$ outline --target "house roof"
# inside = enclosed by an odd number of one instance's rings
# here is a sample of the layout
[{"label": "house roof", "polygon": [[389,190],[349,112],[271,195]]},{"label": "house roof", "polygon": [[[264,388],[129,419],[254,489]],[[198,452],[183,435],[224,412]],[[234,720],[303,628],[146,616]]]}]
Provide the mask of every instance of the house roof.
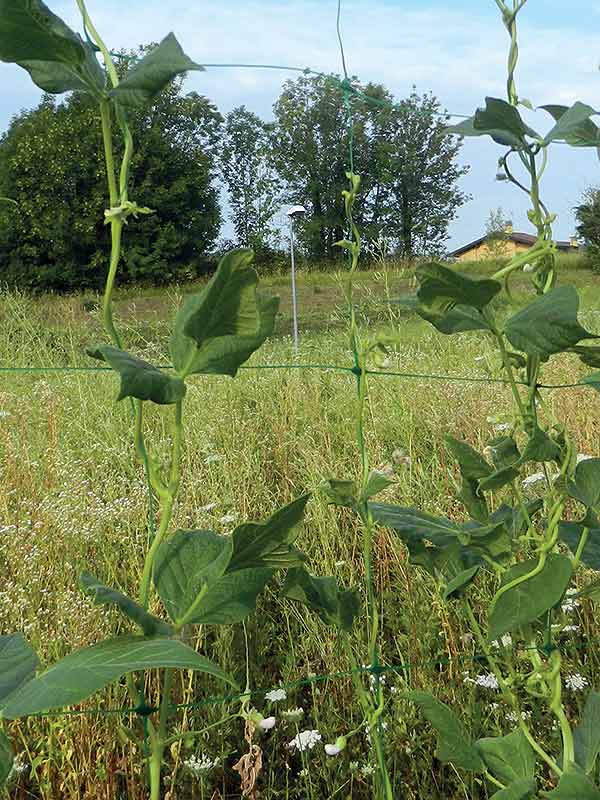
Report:
[{"label": "house roof", "polygon": [[[537,237],[530,234],[518,232],[514,232],[506,236],[507,241],[511,241],[522,245],[532,246],[536,243]],[[456,257],[484,243],[488,235],[484,235],[464,245],[450,253],[451,256]],[[559,251],[571,251],[573,248],[570,241],[555,241],[556,246]]]}]

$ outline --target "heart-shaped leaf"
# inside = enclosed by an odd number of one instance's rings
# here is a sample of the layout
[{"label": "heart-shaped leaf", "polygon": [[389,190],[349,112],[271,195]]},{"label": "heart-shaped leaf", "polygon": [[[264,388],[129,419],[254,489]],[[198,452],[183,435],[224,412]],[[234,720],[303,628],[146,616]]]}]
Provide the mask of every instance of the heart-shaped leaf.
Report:
[{"label": "heart-shaped leaf", "polygon": [[263,343],[272,334],[279,302],[278,298],[265,298],[257,293],[258,276],[251,266],[253,255],[250,250],[237,250],[229,253],[222,259],[215,274],[204,289],[186,300],[177,314],[174,331],[171,341],[171,352],[174,366],[182,377],[200,372],[235,376],[239,368]]},{"label": "heart-shaped leaf", "polygon": [[0,636],[0,705],[13,692],[33,677],[40,663],[34,650],[20,633]]},{"label": "heart-shaped leaf", "polygon": [[450,708],[427,692],[413,691],[401,695],[419,706],[429,723],[434,727],[438,734],[436,757],[444,763],[452,762],[456,767],[479,773],[485,771],[485,765],[477,749],[463,724]]},{"label": "heart-shaped leaf", "polygon": [[600,694],[592,690],[588,695],[585,706],[579,725],[575,728],[574,733],[575,759],[577,763],[587,774],[591,774],[594,770],[597,758],[600,753]]},{"label": "heart-shaped leaf", "polygon": [[250,568],[228,572],[211,587],[194,608],[187,621],[198,624],[213,625],[228,625],[240,622],[255,611],[258,596],[264,589],[274,575],[274,570],[267,568]]},{"label": "heart-shaped leaf", "polygon": [[104,74],[91,48],[40,0],[0,0],[0,60],[19,64],[30,73],[32,80],[45,91],[56,93],[84,90],[99,95],[104,85]]},{"label": "heart-shaped leaf", "polygon": [[359,599],[355,591],[351,590],[341,589],[334,577],[315,577],[303,568],[294,568],[288,572],[282,591],[282,596],[301,603],[317,613],[326,624],[334,626],[341,630],[347,631],[351,630],[355,618],[359,612]]},{"label": "heart-shaped leaf", "polygon": [[563,773],[556,788],[549,792],[543,792],[542,796],[548,798],[548,800],[600,800],[600,791],[590,778],[576,765],[570,765],[567,770]]},{"label": "heart-shaped leaf", "polygon": [[148,400],[161,405],[174,404],[185,397],[186,389],[184,381],[180,378],[169,375],[164,371],[157,368],[147,362],[119,349],[106,345],[92,348],[87,351],[91,357],[104,361],[110,365],[112,369],[119,373],[121,380],[120,391],[116,401],[122,400],[127,397],[133,397],[143,401]]},{"label": "heart-shaped leaf", "polygon": [[458,597],[462,595],[466,589],[474,579],[479,571],[480,567],[476,565],[460,572],[453,578],[449,581],[443,594],[443,599],[447,600],[454,597]]},{"label": "heart-shaped leaf", "polygon": [[540,107],[548,112],[555,119],[556,124],[546,136],[544,140],[547,144],[554,140],[565,140],[569,145],[577,147],[600,146],[600,128],[589,118],[598,113],[589,106],[578,101],[571,107],[556,105],[545,105]]},{"label": "heart-shaped leaf", "polygon": [[123,614],[140,627],[145,636],[149,637],[160,636],[171,636],[174,632],[172,626],[151,614],[131,598],[121,592],[103,584],[88,572],[83,572],[78,580],[83,590],[93,601],[97,605],[113,605],[119,608]]},{"label": "heart-shaped leaf", "polygon": [[174,34],[170,33],[163,39],[161,43],[136,64],[110,93],[113,98],[121,105],[127,108],[142,108],[149,105],[172,80],[179,75],[191,71],[204,71],[204,67],[192,61],[184,52]]},{"label": "heart-shaped leaf", "polygon": [[208,674],[237,688],[234,680],[219,667],[179,640],[156,638],[150,639],[134,636],[124,636],[107,640],[95,645],[73,652],[21,687],[9,697],[5,705],[0,708],[2,716],[7,719],[13,719],[78,704],[114,681],[132,672],[157,668],[188,669]]},{"label": "heart-shaped leaf", "polygon": [[600,458],[589,458],[581,461],[576,468],[574,479],[567,482],[567,489],[569,496],[581,503],[593,512],[600,512]]},{"label": "heart-shaped leaf", "polygon": [[484,478],[492,473],[493,469],[486,459],[466,442],[457,439],[447,434],[444,438],[445,446],[459,464],[462,475],[467,478],[478,479]]},{"label": "heart-shaped leaf", "polygon": [[565,285],[554,289],[536,299],[529,305],[508,320],[504,329],[505,334],[514,347],[530,355],[538,357],[545,362],[552,354],[561,352],[577,344],[580,340],[598,338],[593,334],[587,331],[578,322],[579,297],[574,285]]},{"label": "heart-shaped leaf", "polygon": [[453,133],[463,136],[477,136],[488,135],[499,144],[517,149],[523,149],[526,145],[526,137],[540,139],[539,134],[525,123],[521,117],[516,107],[501,99],[485,97],[485,108],[479,108],[472,117],[456,125],[446,127],[446,132]]},{"label": "heart-shaped leaf", "polygon": [[491,800],[528,800],[535,795],[536,787],[536,782],[532,779],[521,779],[500,790],[492,795]]},{"label": "heart-shaped leaf", "polygon": [[303,519],[306,505],[310,496],[305,494],[277,511],[264,523],[249,522],[236,527],[232,534],[233,554],[227,571],[252,567],[266,567],[277,569],[299,566],[305,558],[291,545],[299,535],[298,527]]},{"label": "heart-shaped leaf", "polygon": [[[572,576],[572,565],[570,559],[565,556],[557,554],[549,554],[543,567],[537,574],[516,585],[499,596],[490,613],[488,639],[490,641],[499,640],[503,634],[512,632],[537,620],[549,610],[560,602],[568,586]],[[538,559],[529,559],[514,566],[504,574],[503,586],[532,572],[538,566]]]},{"label": "heart-shaped leaf", "polygon": [[[580,557],[582,562],[591,569],[600,570],[600,528],[590,528],[587,539]],[[576,522],[561,522],[559,525],[559,535],[562,541],[565,542],[573,553],[577,552],[584,530],[584,524]]]},{"label": "heart-shaped leaf", "polygon": [[170,617],[178,626],[193,620],[197,609],[208,592],[226,572],[233,553],[233,544],[231,538],[220,536],[210,531],[199,530],[197,531],[177,531],[173,537],[161,544],[156,555],[153,568],[153,579],[158,593]]},{"label": "heart-shaped leaf", "polygon": [[480,310],[484,308],[498,293],[501,289],[501,284],[491,279],[472,279],[438,263],[432,262],[418,266],[416,275],[419,285],[417,296],[419,302],[418,311],[423,311],[428,315],[434,317],[441,317],[458,305],[465,306]]},{"label": "heart-shaped leaf", "polygon": [[536,758],[533,750],[522,731],[516,730],[506,736],[480,739],[476,742],[476,746],[482,757],[488,770],[503,783],[510,784],[520,780],[533,780],[535,771]]}]

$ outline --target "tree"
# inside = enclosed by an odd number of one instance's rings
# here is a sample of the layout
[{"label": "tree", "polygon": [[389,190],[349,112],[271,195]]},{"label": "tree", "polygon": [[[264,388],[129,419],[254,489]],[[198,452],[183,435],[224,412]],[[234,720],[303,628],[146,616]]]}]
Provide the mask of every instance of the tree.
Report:
[{"label": "tree", "polygon": [[468,171],[468,167],[459,165],[456,160],[462,144],[460,140],[446,135],[444,129],[449,119],[432,93],[419,96],[414,90],[410,96],[384,113],[390,118],[383,129],[385,137],[380,158],[384,165],[379,167],[387,177],[384,188],[387,193],[385,224],[386,232],[396,240],[398,253],[402,258],[438,254],[444,251],[450,222],[455,218],[458,209],[470,198],[457,187],[458,182]]},{"label": "tree", "polygon": [[[343,91],[339,80],[324,76],[301,77],[286,82],[282,93],[274,106],[276,121],[272,138],[273,157],[276,168],[285,186],[284,197],[291,203],[300,203],[310,208],[310,213],[298,228],[299,237],[309,257],[315,260],[342,258],[341,252],[334,244],[343,238],[346,223],[342,191],[347,188],[346,172],[349,168],[349,129]],[[376,177],[373,168],[369,137],[369,121],[375,118],[377,107],[355,98],[353,102],[353,152],[355,169],[363,179],[363,191],[355,209],[357,222],[369,224],[367,197],[373,193]],[[370,85],[364,89],[365,94],[383,100],[387,95],[382,87]]]},{"label": "tree", "polygon": [[593,187],[586,190],[582,197],[582,201],[575,209],[577,224],[577,232],[584,240],[586,244],[586,254],[592,268],[596,271],[600,271],[600,187]]},{"label": "tree", "polygon": [[491,259],[496,260],[500,260],[507,257],[508,253],[507,243],[508,239],[508,229],[512,224],[505,214],[502,208],[498,207],[499,208],[490,210],[485,226],[486,236],[486,248]]},{"label": "tree", "polygon": [[269,243],[271,233],[269,225],[278,207],[279,181],[270,164],[269,147],[270,126],[241,105],[226,115],[221,154],[221,171],[227,187],[233,225],[239,246],[260,248]]},{"label": "tree", "polygon": [[[64,290],[103,286],[109,251],[108,232],[102,221],[107,204],[101,131],[95,104],[83,95],[73,94],[60,104],[46,94],[37,108],[18,115],[0,141],[0,194],[14,198],[19,211],[0,205],[0,280],[25,288]],[[208,100],[196,94],[182,95],[180,81],[174,81],[149,110],[132,115],[129,119],[137,149],[132,163],[130,196],[140,205],[155,209],[155,213],[132,221],[125,242],[120,280],[162,283],[196,274],[219,233],[220,219],[217,190],[214,185],[217,143],[221,117]],[[116,138],[114,147],[118,152],[122,144]]]},{"label": "tree", "polygon": [[[468,197],[457,188],[457,182],[469,169],[456,163],[461,142],[444,134],[444,127],[448,120],[436,98],[429,94],[419,96],[415,92],[398,104],[383,86],[370,84],[362,90],[356,84],[348,100],[352,110],[352,144],[354,169],[362,178],[361,194],[355,209],[355,216],[367,239],[376,239],[382,235],[391,238],[400,255],[406,258],[443,251],[449,223]],[[310,213],[301,230],[303,241],[311,258],[331,258],[336,255],[335,242],[342,238],[346,226],[341,191],[347,187],[350,145],[347,105],[341,82],[333,77],[303,77],[287,83],[274,107],[276,122],[273,137],[273,150],[276,167],[286,186],[286,199],[310,206]]]}]

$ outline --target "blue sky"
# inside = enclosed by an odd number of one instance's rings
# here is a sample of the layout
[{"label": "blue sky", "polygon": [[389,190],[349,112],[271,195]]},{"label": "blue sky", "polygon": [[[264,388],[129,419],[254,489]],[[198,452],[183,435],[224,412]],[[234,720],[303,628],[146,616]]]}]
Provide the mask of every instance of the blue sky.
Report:
[{"label": "blue sky", "polygon": [[[364,81],[382,81],[399,99],[409,93],[413,83],[420,92],[432,90],[451,113],[471,113],[486,95],[504,97],[507,39],[494,0],[405,0],[343,0],[343,32],[349,71]],[[200,63],[225,62],[275,63],[333,72],[341,69],[335,30],[337,0],[230,0],[220,3],[210,0],[87,0],[90,13],[112,48],[131,47],[160,38],[173,29],[190,56]],[[569,104],[578,99],[600,109],[600,0],[529,0],[520,16],[521,59],[518,76],[519,93],[537,105],[552,102]],[[483,140],[467,140],[461,158],[472,167],[461,187],[474,196],[451,228],[451,244],[458,245],[479,235],[491,208],[503,207],[519,230],[531,230],[526,217],[527,203],[513,187],[494,181],[497,157],[502,150]],[[554,149],[541,189],[547,205],[559,215],[555,228],[557,238],[568,238],[574,227],[572,209],[587,186],[600,183],[600,163],[593,150],[575,150],[559,145]],[[288,73],[259,70],[213,69],[189,76],[186,87],[207,95],[223,112],[242,104],[267,117]],[[0,64],[0,130],[5,129],[12,114],[35,103],[40,95],[16,66]],[[79,27],[75,0],[46,0],[50,7],[72,25]],[[528,121],[541,132],[550,127],[545,114],[541,111],[529,115]]]}]

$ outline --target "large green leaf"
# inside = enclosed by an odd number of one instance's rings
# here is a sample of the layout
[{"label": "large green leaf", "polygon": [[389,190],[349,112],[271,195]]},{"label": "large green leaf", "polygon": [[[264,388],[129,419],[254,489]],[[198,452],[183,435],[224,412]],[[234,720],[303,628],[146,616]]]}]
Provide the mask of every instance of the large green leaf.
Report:
[{"label": "large green leaf", "polygon": [[566,141],[569,145],[577,147],[600,146],[600,128],[589,118],[597,113],[589,106],[578,101],[571,107],[559,105],[545,105],[540,107],[550,113],[557,123],[545,137],[545,142],[550,142],[556,139]]},{"label": "large green leaf", "polygon": [[228,571],[252,567],[269,567],[275,569],[299,566],[305,558],[292,545],[299,533],[298,526],[302,522],[306,505],[311,495],[307,494],[295,500],[277,511],[264,523],[249,522],[236,527],[232,534],[233,552]]},{"label": "large green leaf", "polygon": [[528,800],[535,794],[536,788],[535,780],[530,779],[521,779],[500,790],[492,795],[491,800]]},{"label": "large green leaf", "polygon": [[87,648],[73,652],[38,676],[22,686],[8,698],[7,703],[0,710],[3,718],[14,719],[80,703],[114,681],[132,672],[157,668],[187,669],[202,672],[235,686],[235,681],[219,667],[178,640],[157,638],[151,639],[133,636],[124,636],[107,640]]},{"label": "large green leaf", "polygon": [[440,332],[447,335],[462,332],[477,330],[491,330],[490,326],[480,310],[463,305],[458,304],[443,314],[436,314],[430,313],[423,308],[418,308],[418,314],[425,320],[434,326]]},{"label": "large green leaf", "polygon": [[40,663],[34,650],[20,633],[0,636],[0,704],[14,691],[33,677]]},{"label": "large green leaf", "polygon": [[207,593],[225,573],[230,562],[233,551],[233,544],[231,539],[206,530],[188,531],[179,530],[173,537],[162,543],[157,552],[153,567],[153,580],[159,595],[171,619],[178,625],[193,619],[195,611]]},{"label": "large green leaf", "polygon": [[592,690],[588,695],[582,717],[579,724],[574,731],[575,761],[588,775],[593,772],[600,749],[600,694]]},{"label": "large green leaf", "polygon": [[108,363],[112,369],[119,373],[121,380],[120,391],[117,400],[121,400],[127,397],[132,397],[142,400],[148,400],[161,405],[173,404],[185,397],[186,389],[184,381],[178,377],[170,375],[145,361],[117,348],[105,345],[92,348],[87,351],[90,356]]},{"label": "large green leaf", "polygon": [[476,745],[489,771],[498,779],[504,783],[510,784],[523,779],[528,780],[533,779],[535,771],[536,757],[532,748],[522,731],[517,730],[503,737],[484,738],[477,741]]},{"label": "large green leaf", "polygon": [[198,624],[227,625],[240,622],[255,611],[257,598],[260,593],[274,576],[274,570],[267,568],[249,568],[227,573],[210,588],[195,608],[193,616],[189,621]]},{"label": "large green leaf", "polygon": [[458,304],[481,310],[486,306],[501,289],[501,284],[491,279],[472,279],[438,263],[430,262],[419,266],[416,271],[416,276],[419,282],[417,296],[419,303],[418,311],[434,317],[442,317]]},{"label": "large green leaf", "polygon": [[526,135],[539,140],[540,136],[523,121],[516,107],[501,99],[485,97],[485,108],[479,108],[471,118],[456,125],[448,126],[445,131],[463,136],[476,136],[489,135],[493,140],[502,145],[522,149],[526,144]]},{"label": "large green leaf", "polygon": [[79,581],[84,592],[91,597],[94,603],[98,605],[113,605],[119,608],[121,612],[141,628],[145,636],[151,637],[156,636],[168,636],[173,634],[173,628],[167,623],[151,614],[144,608],[128,596],[117,590],[103,584],[87,571],[80,575]]},{"label": "large green leaf", "polygon": [[562,775],[556,788],[549,792],[541,792],[542,796],[554,800],[600,800],[600,791],[597,787],[585,774],[578,766],[571,765]]},{"label": "large green leaf", "polygon": [[519,461],[521,457],[518,447],[513,437],[509,436],[501,436],[490,441],[486,449],[490,453],[490,457],[497,471],[509,467],[515,466]]},{"label": "large green leaf", "polygon": [[578,321],[579,298],[575,286],[565,285],[554,289],[538,298],[506,322],[504,332],[514,347],[532,356],[536,356],[545,362],[553,353],[558,353],[575,345],[582,339],[598,338],[583,328]]},{"label": "large green leaf", "polygon": [[426,718],[438,733],[436,757],[443,762],[451,762],[456,766],[469,771],[480,772],[485,771],[485,765],[476,747],[461,721],[445,704],[426,692],[414,691],[402,695],[418,705]]},{"label": "large green leaf", "polygon": [[170,33],[159,45],[150,52],[130,70],[117,87],[111,90],[110,95],[121,105],[129,108],[140,108],[149,105],[174,78],[183,73],[190,71],[204,71],[204,67],[192,61],[184,52],[174,34]]},{"label": "large green leaf", "polygon": [[171,353],[175,369],[183,376],[198,373],[211,373],[235,376],[239,368],[263,343],[272,334],[279,302],[278,298],[265,298],[257,293],[258,276],[251,266],[253,255],[250,250],[235,250],[223,257],[215,274],[203,290],[189,297],[183,304],[176,317],[174,331],[171,341]]},{"label": "large green leaf", "polygon": [[466,442],[456,439],[449,435],[445,435],[444,440],[446,447],[458,463],[460,467],[461,473],[465,478],[480,479],[490,475],[493,471],[492,467],[481,454],[480,454]]},{"label": "large green leaf", "polygon": [[461,596],[475,578],[480,568],[478,564],[474,566],[461,571],[448,582],[443,594],[443,599],[446,600],[453,597],[457,597]]},{"label": "large green leaf", "polygon": [[567,489],[569,496],[578,501],[591,510],[595,512],[600,512],[600,458],[590,458],[582,461],[578,464],[575,471],[574,480],[567,482]]},{"label": "large green leaf", "polygon": [[436,517],[427,513],[411,507],[404,507],[379,503],[370,503],[369,507],[375,521],[398,532],[420,540],[427,539],[440,544],[446,544],[452,542],[462,532],[462,528],[456,523],[446,518]]},{"label": "large green leaf", "polygon": [[561,456],[561,451],[558,445],[549,437],[547,433],[536,424],[532,431],[528,431],[529,439],[523,451],[520,462],[522,464],[533,461],[537,462],[558,461]]},{"label": "large green leaf", "polygon": [[[542,570],[532,577],[522,582],[500,595],[490,614],[488,641],[499,640],[502,635],[513,631],[538,619],[561,600],[572,576],[572,565],[570,559],[563,555],[549,554]],[[506,572],[503,583],[504,586],[531,572],[538,564],[538,559],[530,559],[516,565]]]},{"label": "large green leaf", "polygon": [[482,492],[496,491],[515,480],[519,475],[519,470],[515,467],[511,466],[507,466],[494,472],[490,475],[479,482],[479,487]]},{"label": "large green leaf", "polygon": [[591,387],[600,392],[600,372],[594,372],[584,377],[583,384]]},{"label": "large green leaf", "polygon": [[359,611],[359,602],[357,594],[351,590],[340,589],[335,577],[314,577],[303,568],[294,568],[288,572],[282,591],[283,596],[295,601],[302,603],[317,613],[326,624],[333,625],[342,630],[349,631]]},{"label": "large green leaf", "polygon": [[104,83],[104,74],[91,48],[40,0],[0,0],[0,60],[19,64],[29,72],[33,81],[45,91],[56,93],[69,91],[88,90],[97,95],[102,90]]},{"label": "large green leaf", "polygon": [[[590,568],[596,570],[600,570],[600,528],[589,528],[588,536],[581,554],[581,561]],[[583,523],[575,522],[561,522],[559,525],[559,535],[561,540],[565,542],[573,553],[577,551],[585,527]]]}]

